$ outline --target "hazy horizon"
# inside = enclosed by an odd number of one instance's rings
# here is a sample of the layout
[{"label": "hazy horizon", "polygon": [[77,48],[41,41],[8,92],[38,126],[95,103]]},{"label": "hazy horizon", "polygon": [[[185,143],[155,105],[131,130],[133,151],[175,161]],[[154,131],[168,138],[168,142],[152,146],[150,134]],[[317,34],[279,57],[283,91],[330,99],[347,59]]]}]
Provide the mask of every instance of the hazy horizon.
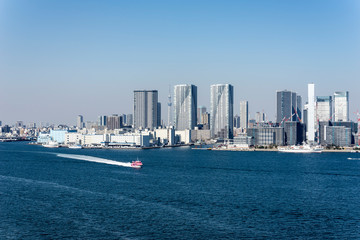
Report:
[{"label": "hazy horizon", "polygon": [[360,2],[355,0],[277,1],[256,0],[252,1],[142,1],[136,2],[114,1],[92,1],[0,0],[0,65],[2,93],[0,99],[0,120],[5,124],[12,124],[19,120],[26,122],[76,124],[76,115],[84,115],[84,121],[96,121],[98,115],[125,114],[133,113],[133,90],[150,89],[158,90],[162,109],[162,119],[167,123],[167,99],[170,85],[173,95],[173,86],[179,84],[195,84],[198,88],[198,106],[210,107],[210,84],[227,83],[234,85],[234,115],[239,114],[239,101],[248,100],[251,117],[258,111],[265,111],[270,121],[275,119],[275,98],[277,90],[291,90],[301,95],[305,104],[307,97],[307,83],[315,83],[316,96],[332,95],[336,91],[350,91],[350,119],[355,120],[355,112],[359,109],[360,97],[357,92],[360,88]]}]

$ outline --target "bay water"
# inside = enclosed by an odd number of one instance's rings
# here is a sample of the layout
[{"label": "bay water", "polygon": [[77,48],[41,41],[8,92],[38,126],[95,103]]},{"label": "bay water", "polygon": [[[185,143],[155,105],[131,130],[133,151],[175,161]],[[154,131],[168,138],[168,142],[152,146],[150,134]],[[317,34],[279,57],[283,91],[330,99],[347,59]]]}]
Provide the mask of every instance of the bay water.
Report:
[{"label": "bay water", "polygon": [[[237,152],[194,150],[188,147],[136,150],[70,149],[63,148],[51,149],[21,142],[17,143],[0,143],[0,239],[239,239],[243,238],[260,239],[360,239],[360,153],[343,153],[297,154],[273,152]],[[142,169],[129,168],[127,163],[139,158],[144,164]]]}]

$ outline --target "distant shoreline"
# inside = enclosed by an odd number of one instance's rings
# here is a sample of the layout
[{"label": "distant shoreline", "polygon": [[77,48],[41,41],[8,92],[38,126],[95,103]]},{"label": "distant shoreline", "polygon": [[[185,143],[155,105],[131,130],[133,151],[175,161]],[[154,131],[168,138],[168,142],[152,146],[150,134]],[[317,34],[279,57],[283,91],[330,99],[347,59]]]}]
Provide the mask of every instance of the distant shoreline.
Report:
[{"label": "distant shoreline", "polygon": [[[193,148],[191,149],[199,150],[203,150],[222,151],[227,151],[246,152],[279,152],[279,150],[277,149],[257,149],[253,148],[247,149],[215,149],[197,148]],[[360,150],[346,149],[339,150],[329,149],[326,149],[322,150],[322,153],[360,153]]]}]

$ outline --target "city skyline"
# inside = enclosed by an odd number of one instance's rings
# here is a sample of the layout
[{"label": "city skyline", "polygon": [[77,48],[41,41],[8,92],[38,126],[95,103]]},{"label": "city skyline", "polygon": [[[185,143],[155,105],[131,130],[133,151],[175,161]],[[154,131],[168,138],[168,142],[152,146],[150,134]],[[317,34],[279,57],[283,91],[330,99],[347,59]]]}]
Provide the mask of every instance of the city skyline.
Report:
[{"label": "city skyline", "polygon": [[[302,97],[295,92],[290,91],[285,89],[286,90],[276,90],[275,95],[276,100],[274,105],[275,111],[274,119],[269,119],[266,117],[266,121],[277,123],[284,121],[297,121],[306,122],[306,120],[301,117],[304,106],[306,111],[307,99],[306,102],[302,102]],[[345,100],[342,101],[338,108],[342,110],[343,106],[347,106],[345,109],[345,117],[340,118],[341,121],[356,121],[357,117],[351,118],[351,112],[349,112],[349,106],[351,102],[349,99],[349,91],[344,91],[342,92],[336,91],[333,92],[333,97],[329,96],[324,96],[314,95],[314,105],[323,102],[323,98],[335,99],[335,96],[338,95],[343,98],[345,95]],[[284,93],[289,93],[288,99],[285,103],[289,101],[291,102],[295,101],[296,105],[291,104],[291,107],[289,104],[289,109],[290,109],[286,115],[288,117],[280,117],[279,119],[277,112],[279,111],[280,101],[279,95]],[[107,117],[105,116],[99,115],[94,119],[87,119],[83,117],[83,114],[78,114],[76,118],[73,123],[61,123],[75,126],[79,126],[79,120],[84,126],[86,122],[101,124],[101,117]],[[136,97],[135,93],[144,92],[156,92],[156,98],[154,104],[158,98],[158,90],[133,90],[133,111],[127,113],[123,112],[113,113],[108,115],[135,115],[135,101]],[[250,113],[248,105],[248,101],[241,100],[239,103],[239,113],[235,113],[235,109],[233,115],[241,115],[241,108],[243,103],[246,102],[246,109],[248,113],[248,121],[252,120],[256,120],[258,112]],[[160,114],[156,113],[155,119],[153,120],[155,124],[152,128],[157,126],[161,126],[161,122],[167,125],[168,124],[163,117],[164,117],[161,113],[161,103],[157,101],[156,107],[158,110],[160,106]],[[16,124],[19,122],[25,122],[25,124],[36,124],[40,125],[55,124],[59,124],[53,121],[51,122],[40,121],[38,122],[32,121],[27,122],[22,120],[18,120],[12,123],[6,123],[0,120],[1,124],[11,125]],[[334,113],[327,119],[336,121],[336,113],[335,115],[336,109],[335,104],[331,104],[330,111]],[[324,111],[321,104],[319,110],[315,106],[315,111],[316,119],[323,120],[323,117],[319,117],[321,113],[316,112],[319,111]],[[194,117],[195,116],[197,122],[199,122],[198,115],[199,107],[204,108],[206,111],[206,106],[200,106],[195,109]],[[197,86],[190,84],[180,84],[174,86],[174,90],[178,87],[191,86],[197,88]],[[174,98],[175,94],[173,92],[172,99],[172,115],[176,116],[174,106]],[[266,116],[271,113],[267,113],[263,111],[260,112]],[[222,84],[214,84],[209,86],[211,90],[213,85],[224,85]],[[354,116],[358,116],[358,112],[354,112]],[[294,107],[296,107],[297,111],[298,112],[294,112]],[[195,96],[197,102],[197,89]],[[209,109],[211,106],[211,98],[210,100]],[[301,107],[298,106],[301,101]],[[154,108],[150,106],[150,110]],[[160,120],[159,116],[163,116]],[[290,114],[293,117],[289,118]],[[307,93],[309,95],[309,88]],[[234,89],[233,91],[232,95],[234,95]],[[194,122],[194,126],[197,124]],[[314,85],[313,83],[310,85]],[[190,129],[194,127],[189,128]]]},{"label": "city skyline", "polygon": [[[159,93],[159,102],[166,106],[169,87],[182,83],[192,84],[198,87],[198,105],[210,107],[210,85],[225,82],[234,86],[234,115],[239,113],[239,101],[244,100],[249,101],[249,111],[252,118],[256,112],[265,112],[270,120],[275,121],[275,91],[285,89],[296,92],[305,98],[307,91],[306,83],[315,82],[318,96],[332,95],[335,91],[350,91],[350,103],[349,118],[355,121],[355,113],[359,108],[360,97],[355,91],[360,88],[360,71],[358,67],[360,51],[360,3],[356,1],[305,1],[299,2],[277,1],[258,1],[214,2],[208,3],[184,1],[177,3],[161,1],[144,2],[140,4],[110,1],[106,4],[99,2],[88,3],[64,1],[5,1],[0,1],[0,66],[2,87],[6,90],[0,96],[0,120],[6,125],[20,120],[27,122],[47,122],[75,124],[75,116],[81,114],[86,119],[96,120],[99,115],[110,115],[114,113],[132,113],[132,91],[136,89],[156,89]],[[162,119],[166,121],[167,109],[163,106]]]}]

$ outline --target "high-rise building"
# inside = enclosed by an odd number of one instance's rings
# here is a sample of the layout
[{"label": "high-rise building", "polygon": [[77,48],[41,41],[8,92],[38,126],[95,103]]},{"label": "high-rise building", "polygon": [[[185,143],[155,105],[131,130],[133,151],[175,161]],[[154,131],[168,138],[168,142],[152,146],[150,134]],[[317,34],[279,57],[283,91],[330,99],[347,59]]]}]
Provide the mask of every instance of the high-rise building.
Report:
[{"label": "high-rise building", "polygon": [[307,102],[304,106],[303,113],[303,123],[305,124],[305,128],[307,128],[308,114],[308,105]]},{"label": "high-rise building", "polygon": [[257,123],[264,122],[265,122],[265,113],[261,112],[256,112],[255,116],[255,120]]},{"label": "high-rise building", "polygon": [[126,120],[127,120],[126,124],[129,126],[133,125],[133,114],[127,114],[126,116]]},{"label": "high-rise building", "polygon": [[244,129],[248,128],[248,120],[249,116],[248,111],[248,101],[240,101],[240,128]]},{"label": "high-rise building", "polygon": [[169,86],[168,102],[168,120],[167,118],[168,122],[167,123],[169,127],[172,126],[172,123],[171,120],[172,122],[171,118],[172,120],[171,115],[171,109],[172,105],[171,96],[171,87]]},{"label": "high-rise building", "polygon": [[20,128],[24,126],[24,125],[23,121],[16,121],[15,127]]},{"label": "high-rise building", "polygon": [[84,126],[83,116],[82,115],[78,115],[77,118],[77,127],[78,129],[82,129]]},{"label": "high-rise building", "polygon": [[291,100],[291,112],[292,114],[291,121],[298,121],[297,114],[296,116],[297,110],[297,93],[293,92],[292,91]]},{"label": "high-rise building", "polygon": [[314,142],[315,140],[315,86],[312,82],[311,84],[308,84],[308,98],[307,121],[307,140],[310,142]]},{"label": "high-rise building", "polygon": [[233,86],[229,84],[216,84],[211,86],[211,105],[210,120],[211,118],[210,124],[211,136],[212,138],[231,139],[233,138]]},{"label": "high-rise building", "polygon": [[236,115],[234,117],[234,123],[233,124],[234,128],[240,128],[240,116]]},{"label": "high-rise building", "polygon": [[197,124],[201,124],[202,122],[202,114],[206,112],[206,107],[202,106],[199,106],[197,109]]},{"label": "high-rise building", "polygon": [[317,97],[316,98],[316,118],[317,122],[320,122],[331,121],[332,115],[332,97],[330,96],[319,96]]},{"label": "high-rise building", "polygon": [[[285,90],[283,91],[277,91],[276,104],[276,122],[279,123],[286,121],[299,121],[300,117],[298,117],[302,114],[299,115],[298,111],[298,102],[301,102],[301,97],[299,98],[296,92],[293,92]],[[299,106],[300,108],[299,109],[301,109],[301,105]]]},{"label": "high-rise building", "polygon": [[122,116],[118,116],[117,114],[113,114],[112,116],[107,116],[106,121],[106,125],[107,129],[111,130],[118,129],[122,128],[123,125],[122,120]]},{"label": "high-rise building", "polygon": [[210,114],[207,112],[206,112],[202,114],[200,125],[201,124],[203,125],[203,129],[205,129],[209,130],[210,128]]},{"label": "high-rise building", "polygon": [[334,120],[337,121],[349,121],[349,92],[347,91],[345,92],[335,92],[334,95]]},{"label": "high-rise building", "polygon": [[127,122],[126,114],[120,114],[120,115],[122,119],[122,124],[126,124]]},{"label": "high-rise building", "polygon": [[161,126],[161,104],[159,101],[157,104],[157,126]]},{"label": "high-rise building", "polygon": [[[30,128],[36,128],[36,123],[32,122],[31,122],[29,123],[28,123],[27,127]],[[0,127],[1,125],[1,120],[0,122]]]},{"label": "high-rise building", "polygon": [[192,129],[196,126],[197,120],[197,87],[194,85],[182,84],[184,85],[175,85],[174,88],[174,121],[175,129],[178,130]]},{"label": "high-rise building", "polygon": [[284,126],[285,140],[286,145],[293,145],[302,144],[302,143],[305,139],[305,129],[304,124],[301,123],[297,121],[286,121],[288,122],[284,122]]},{"label": "high-rise building", "polygon": [[297,112],[296,113],[299,121],[302,122],[303,122],[302,113],[302,97],[299,95],[297,95],[297,103],[296,105],[297,109],[296,107],[297,111],[296,109]]},{"label": "high-rise building", "polygon": [[142,128],[148,128],[153,129],[157,127],[158,125],[158,115],[157,111],[158,107],[158,91],[156,90],[135,90],[134,93],[134,127],[135,129]]},{"label": "high-rise building", "polygon": [[105,120],[107,120],[107,116],[99,116],[98,118],[98,122],[99,126],[106,126],[107,121]]},{"label": "high-rise building", "polygon": [[291,91],[283,90],[285,91],[277,91],[277,95],[276,112],[276,122],[279,123],[280,123],[287,119],[290,119],[292,114],[292,110],[291,106],[292,106],[291,102],[292,98],[292,94]]}]

